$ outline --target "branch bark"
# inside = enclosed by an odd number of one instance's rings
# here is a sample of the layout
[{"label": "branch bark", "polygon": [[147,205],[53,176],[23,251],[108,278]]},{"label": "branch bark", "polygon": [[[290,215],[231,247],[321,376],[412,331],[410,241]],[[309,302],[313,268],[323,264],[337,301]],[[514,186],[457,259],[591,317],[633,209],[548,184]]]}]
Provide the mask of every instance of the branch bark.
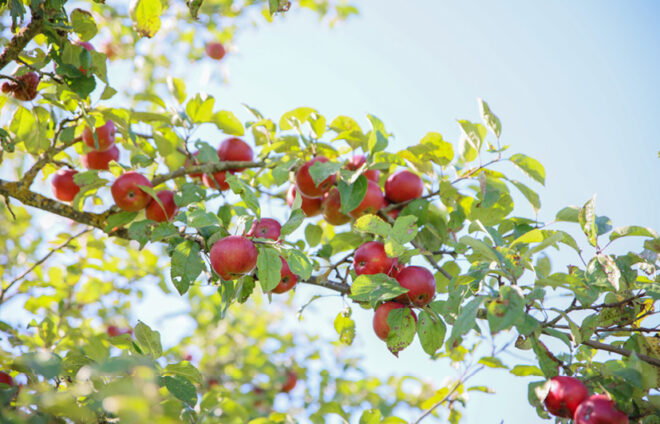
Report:
[{"label": "branch bark", "polygon": [[16,59],[31,40],[43,30],[45,21],[42,10],[32,9],[32,17],[30,23],[24,28],[19,31],[8,43],[0,55],[0,70]]}]

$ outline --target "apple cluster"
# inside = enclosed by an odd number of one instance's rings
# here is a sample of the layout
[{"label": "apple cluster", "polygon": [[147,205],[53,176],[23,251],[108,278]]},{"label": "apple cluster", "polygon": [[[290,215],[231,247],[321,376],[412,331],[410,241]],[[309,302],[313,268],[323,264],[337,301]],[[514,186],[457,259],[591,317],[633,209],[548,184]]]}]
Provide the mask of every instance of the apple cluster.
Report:
[{"label": "apple cluster", "polygon": [[589,391],[582,381],[574,377],[562,376],[555,376],[549,382],[549,391],[544,401],[547,411],[558,417],[567,418],[573,418],[575,424],[628,424],[629,420],[627,416],[616,408],[615,404],[609,396],[602,394],[596,394],[589,396]]}]

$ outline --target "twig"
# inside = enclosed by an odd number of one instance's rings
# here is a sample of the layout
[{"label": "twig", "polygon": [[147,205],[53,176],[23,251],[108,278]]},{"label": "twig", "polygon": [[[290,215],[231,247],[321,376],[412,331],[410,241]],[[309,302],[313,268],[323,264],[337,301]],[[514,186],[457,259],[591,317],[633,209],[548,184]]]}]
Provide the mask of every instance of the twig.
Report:
[{"label": "twig", "polygon": [[44,20],[43,12],[35,6],[31,7],[32,17],[31,21],[26,27],[22,29],[9,41],[0,55],[0,70],[17,58],[31,40],[39,33],[43,30],[45,21]]},{"label": "twig", "polygon": [[[589,346],[595,349],[602,350],[610,352],[619,354],[623,356],[630,357],[633,351],[593,340],[589,340],[587,341],[583,341],[583,345]],[[659,359],[635,352],[634,352],[638,358],[644,361],[657,367],[660,367],[660,359]]]},{"label": "twig", "polygon": [[228,162],[212,163],[208,163],[186,167],[183,167],[169,173],[154,176],[151,181],[154,186],[156,186],[165,182],[185,175],[197,173],[204,174],[213,174],[224,170],[228,170],[244,168],[256,168],[269,167],[272,165],[268,165],[264,162],[226,161]]},{"label": "twig", "polygon": [[92,228],[87,228],[69,237],[66,241],[59,245],[51,249],[48,253],[29,268],[19,275],[12,280],[7,286],[3,287],[0,293],[0,304],[2,303],[6,294],[11,287],[19,281],[24,278],[35,269],[42,264],[48,259],[56,252],[62,249],[68,245],[74,240],[84,234],[92,230]]}]

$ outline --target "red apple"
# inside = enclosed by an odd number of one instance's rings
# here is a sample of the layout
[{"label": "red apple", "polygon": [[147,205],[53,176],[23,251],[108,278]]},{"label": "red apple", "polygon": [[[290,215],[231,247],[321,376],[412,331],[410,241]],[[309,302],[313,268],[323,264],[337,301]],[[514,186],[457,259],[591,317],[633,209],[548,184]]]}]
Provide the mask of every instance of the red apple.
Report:
[{"label": "red apple", "polygon": [[[402,209],[400,208],[395,208],[388,211],[387,214],[389,216],[394,220],[398,217]],[[392,203],[388,203],[387,206],[388,206]]]},{"label": "red apple", "polygon": [[[217,149],[218,155],[221,161],[253,161],[253,152],[250,146],[242,140],[233,136],[223,141]],[[245,170],[245,168],[234,169],[233,172],[240,172]]]},{"label": "red apple", "polygon": [[575,411],[581,402],[585,400],[589,395],[587,387],[577,378],[565,376],[556,376],[551,379],[550,384],[550,388],[547,396],[544,401],[547,411],[554,415],[560,417],[570,418],[574,416]]},{"label": "red apple", "polygon": [[423,183],[420,177],[407,170],[402,170],[388,177],[385,184],[385,195],[388,200],[393,203],[398,203],[414,199],[421,197],[423,190]]},{"label": "red apple", "polygon": [[208,380],[208,384],[209,388],[210,388],[219,384],[219,381],[217,379],[213,378],[212,378]]},{"label": "red apple", "polygon": [[340,212],[341,203],[340,196],[338,189],[333,187],[331,191],[324,196],[321,205],[324,219],[330,224],[336,226],[345,224],[351,221],[351,217]]},{"label": "red apple", "polygon": [[[349,170],[354,171],[360,168],[366,161],[366,157],[361,155],[354,155],[346,164],[346,168]],[[380,174],[380,171],[376,170],[365,170],[363,173],[367,179],[378,183]]]},{"label": "red apple", "polygon": [[[390,311],[395,309],[407,307],[406,305],[392,301],[388,301],[378,306],[375,310],[373,321],[373,329],[379,339],[386,341],[390,331],[390,327],[387,320]],[[415,320],[417,320],[415,312],[408,307]]]},{"label": "red apple", "polygon": [[382,191],[379,185],[372,181],[368,181],[368,186],[364,198],[357,208],[350,212],[350,215],[355,218],[368,214],[376,214],[381,209],[387,205]]},{"label": "red apple", "polygon": [[309,168],[317,162],[326,163],[330,160],[322,156],[318,156],[303,164],[298,170],[296,174],[296,183],[297,189],[301,194],[310,198],[319,198],[325,193],[329,191],[334,184],[336,179],[336,175],[332,175],[321,181],[319,185],[316,185],[309,172]]},{"label": "red apple", "polygon": [[353,264],[356,274],[359,275],[365,274],[370,275],[382,273],[385,274],[389,274],[397,262],[397,258],[389,258],[385,252],[384,244],[377,241],[373,241],[362,244],[355,252]]},{"label": "red apple", "polygon": [[169,190],[158,191],[157,196],[160,200],[162,204],[162,207],[152,198],[146,209],[146,218],[158,222],[162,222],[169,221],[177,214],[179,209],[174,200],[174,193]]},{"label": "red apple", "polygon": [[[194,165],[199,165],[199,163],[196,159],[197,155],[198,156],[199,152],[192,153],[193,159],[191,162],[190,158],[186,158],[185,162],[184,167],[187,168]],[[200,173],[190,173],[192,174],[187,174],[192,178],[202,178],[204,174]]]},{"label": "red apple", "polygon": [[99,151],[93,150],[81,156],[81,161],[84,167],[88,169],[101,170],[109,170],[109,163],[112,161],[118,162],[120,153],[117,146],[113,144],[110,148],[104,151]]},{"label": "red apple", "polygon": [[95,150],[102,151],[109,149],[114,144],[116,129],[113,120],[108,120],[104,125],[97,127],[95,131],[97,140],[95,140],[94,134],[88,126],[83,130],[82,137],[86,145]]},{"label": "red apple", "polygon": [[281,279],[279,283],[271,292],[278,294],[284,293],[288,291],[294,287],[297,283],[298,277],[291,271],[287,261],[281,258],[282,263],[281,274]]},{"label": "red apple", "polygon": [[4,372],[0,372],[0,383],[9,385],[10,386],[14,386],[14,383],[12,377],[8,374]]},{"label": "red apple", "polygon": [[287,393],[294,389],[297,383],[297,377],[296,373],[290,370],[288,370],[286,376],[286,380],[284,384],[281,389],[282,392]]},{"label": "red apple", "polygon": [[216,173],[212,176],[205,174],[202,176],[202,180],[205,186],[217,189],[221,191],[228,190],[230,187],[226,180],[226,172],[234,173],[231,171],[221,171]]},{"label": "red apple", "polygon": [[[302,196],[301,208],[304,213],[307,217],[312,217],[320,214],[322,209],[321,208],[321,198],[309,198],[305,196]],[[298,194],[294,183],[289,188],[287,192],[286,201],[290,208],[294,205],[295,198]]]},{"label": "red apple", "polygon": [[133,334],[133,333],[132,329],[128,328],[118,328],[120,327],[113,325],[109,325],[111,326],[108,326],[106,331],[109,337],[115,337],[126,334]]},{"label": "red apple", "polygon": [[616,408],[615,404],[607,395],[597,394],[591,396],[582,402],[576,409],[574,417],[575,424],[629,424],[629,420],[627,416]]},{"label": "red apple", "polygon": [[422,307],[430,303],[434,298],[436,290],[436,283],[433,274],[425,268],[418,266],[408,266],[399,270],[395,278],[402,287],[409,289],[407,293],[403,294],[396,298],[397,302],[409,303],[419,307]]},{"label": "red apple", "polygon": [[216,242],[211,249],[210,254],[211,265],[216,273],[224,280],[232,280],[241,276],[249,273],[255,268],[258,254],[257,250],[253,242],[246,238],[241,236],[228,236]]},{"label": "red apple", "polygon": [[74,182],[74,176],[78,172],[70,169],[59,169],[54,176],[51,182],[53,193],[58,200],[68,202],[72,201],[78,192],[80,191],[80,187]]},{"label": "red apple", "polygon": [[226,51],[223,45],[219,42],[208,42],[205,48],[207,54],[211,58],[216,60],[220,60],[226,55]]},{"label": "red apple", "polygon": [[113,60],[117,57],[119,50],[117,46],[113,43],[109,41],[105,41],[101,46],[100,51],[106,55],[109,60]]},{"label": "red apple", "polygon": [[13,92],[13,96],[17,99],[23,101],[31,101],[37,96],[37,88],[40,81],[40,78],[38,74],[34,72],[28,72],[28,73],[15,77],[16,82],[4,82],[2,85],[2,91],[5,93]]},{"label": "red apple", "polygon": [[122,174],[114,183],[111,188],[111,192],[116,205],[122,210],[132,212],[138,211],[145,208],[153,198],[138,186],[153,187],[152,183],[143,175],[133,171]]},{"label": "red apple", "polygon": [[281,226],[277,220],[270,218],[264,218],[253,222],[252,226],[247,234],[247,236],[270,239],[276,241],[280,238],[281,230]]}]

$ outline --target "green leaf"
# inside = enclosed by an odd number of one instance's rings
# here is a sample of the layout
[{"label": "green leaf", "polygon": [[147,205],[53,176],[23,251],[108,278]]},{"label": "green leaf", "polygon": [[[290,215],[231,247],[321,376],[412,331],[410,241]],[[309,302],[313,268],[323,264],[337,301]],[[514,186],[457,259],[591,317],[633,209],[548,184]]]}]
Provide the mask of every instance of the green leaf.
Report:
[{"label": "green leaf", "polygon": [[388,349],[396,356],[401,351],[411,344],[414,338],[416,331],[415,321],[410,308],[405,307],[403,308],[398,308],[390,311],[387,317],[387,321],[390,328],[386,341]]},{"label": "green leaf", "polygon": [[540,343],[537,339],[532,338],[532,347],[539,363],[541,369],[544,375],[548,378],[550,378],[558,375],[558,364],[551,357],[545,346]]},{"label": "green leaf", "polygon": [[452,350],[456,347],[455,345],[461,337],[473,329],[476,324],[476,319],[478,310],[484,300],[484,297],[477,296],[461,308],[452,329],[451,335],[447,341],[447,349]]},{"label": "green leaf", "polygon": [[179,190],[175,194],[175,202],[177,206],[182,207],[186,206],[192,203],[196,203],[202,201],[205,196],[205,191],[198,184],[187,182],[180,186]]},{"label": "green leaf", "polygon": [[170,92],[181,105],[186,99],[186,91],[185,84],[183,80],[179,78],[175,78],[168,76],[167,79],[167,85]]},{"label": "green leaf", "polygon": [[425,311],[421,311],[418,318],[417,325],[417,332],[423,350],[429,355],[434,355],[442,346],[446,333],[446,324],[438,317],[434,318],[432,315]]},{"label": "green leaf", "polygon": [[621,277],[621,272],[613,258],[609,255],[602,254],[598,254],[597,257],[598,262],[600,263],[607,277],[608,282],[610,283],[612,287],[615,291],[619,291],[620,286],[619,282]]},{"label": "green leaf", "polygon": [[172,395],[191,407],[195,406],[197,402],[197,395],[195,387],[189,380],[184,377],[178,375],[173,377],[167,376],[160,378],[161,385],[165,386]]},{"label": "green leaf", "polygon": [[106,221],[106,225],[104,229],[105,232],[113,231],[116,227],[120,227],[132,221],[138,214],[137,212],[131,212],[123,211],[115,214],[110,215]]},{"label": "green leaf", "polygon": [[491,110],[489,106],[483,99],[479,98],[478,101],[481,116],[482,120],[487,127],[492,131],[494,135],[498,138],[500,137],[502,128],[501,123],[499,119]]},{"label": "green leaf", "polygon": [[160,28],[161,24],[160,17],[162,13],[162,5],[160,0],[132,0],[130,7],[130,16],[134,24],[134,29],[142,36],[150,38],[156,34]]},{"label": "green leaf", "polygon": [[541,163],[534,159],[528,156],[521,154],[515,154],[508,159],[516,165],[524,172],[530,177],[536,181],[544,185],[545,183],[545,172],[544,168]]},{"label": "green leaf", "polygon": [[83,41],[88,41],[96,35],[98,31],[96,24],[93,17],[90,12],[80,9],[74,9],[70,16],[70,21],[74,31],[78,36],[79,39]]},{"label": "green leaf", "polygon": [[294,231],[301,225],[305,217],[305,215],[302,209],[294,209],[291,213],[288,220],[286,222],[281,228],[281,235],[284,236],[291,234]]},{"label": "green leaf", "polygon": [[213,109],[215,101],[214,98],[204,94],[196,94],[193,98],[189,100],[186,106],[186,113],[191,120],[196,123],[202,123],[211,121],[213,117]]},{"label": "green leaf", "polygon": [[595,204],[595,194],[582,208],[579,213],[578,219],[581,226],[589,242],[593,246],[597,246],[597,236],[598,234],[596,225]]},{"label": "green leaf", "polygon": [[555,220],[557,221],[570,222],[579,223],[579,218],[580,208],[576,206],[569,206],[560,210],[556,215]]},{"label": "green leaf", "polygon": [[182,295],[186,293],[191,284],[199,275],[204,269],[204,263],[200,255],[200,246],[196,243],[190,240],[185,240],[174,248],[171,255],[171,263],[170,274],[172,281],[178,292]]},{"label": "green leaf", "polygon": [[305,229],[305,237],[309,246],[313,247],[319,244],[322,238],[323,232],[322,228],[314,224],[308,224]]},{"label": "green leaf", "polygon": [[354,225],[355,229],[362,232],[365,232],[381,236],[382,237],[387,237],[391,233],[392,229],[391,225],[387,223],[377,216],[372,214],[367,214],[357,219]]},{"label": "green leaf", "polygon": [[309,169],[309,173],[315,185],[317,186],[326,179],[332,175],[333,175],[342,167],[342,163],[332,162],[324,162],[316,161]]},{"label": "green leaf", "polygon": [[226,181],[234,193],[239,194],[241,198],[250,209],[255,212],[256,216],[260,216],[261,212],[258,198],[249,185],[244,182],[233,174],[227,173],[226,176]]},{"label": "green leaf", "polygon": [[168,364],[163,371],[163,374],[168,374],[181,376],[195,383],[200,384],[202,383],[202,376],[199,370],[193,365],[189,362],[186,361],[178,363],[172,364]]},{"label": "green leaf", "polygon": [[362,414],[360,418],[359,424],[380,424],[381,422],[382,416],[381,412],[377,409],[368,409],[370,410],[365,410]]},{"label": "green leaf", "polygon": [[523,377],[530,376],[544,376],[543,372],[539,368],[535,366],[527,365],[516,365],[511,369],[510,373],[514,375]]},{"label": "green leaf", "polygon": [[298,276],[299,276],[302,281],[308,280],[311,276],[313,270],[313,266],[309,259],[305,254],[300,251],[296,249],[292,249],[287,251],[287,262],[292,272]]},{"label": "green leaf", "polygon": [[371,303],[372,305],[380,301],[392,299],[400,295],[408,292],[408,289],[404,288],[394,279],[384,274],[377,274],[369,275],[363,274],[354,279],[351,289],[351,299],[358,301],[363,301]]},{"label": "green leaf", "polygon": [[502,363],[502,361],[498,358],[490,356],[486,357],[483,357],[477,362],[490,368],[499,368],[508,369],[508,367]]},{"label": "green leaf", "polygon": [[658,233],[652,229],[647,227],[635,226],[626,226],[617,228],[610,234],[609,238],[611,241],[622,237],[637,236],[647,237],[654,238],[658,237]]},{"label": "green leaf", "polygon": [[515,180],[509,180],[524,196],[529,202],[532,206],[535,213],[539,211],[541,207],[541,203],[539,195],[534,191],[525,185]]},{"label": "green leaf", "polygon": [[402,245],[409,242],[414,239],[418,232],[418,228],[415,224],[417,221],[417,217],[412,215],[406,215],[397,217],[392,230],[391,237],[398,243]]},{"label": "green leaf", "polygon": [[355,335],[355,323],[351,317],[351,308],[346,308],[345,310],[339,313],[336,317],[334,321],[334,327],[336,331],[339,336],[339,340],[343,343],[347,345],[351,345],[354,339]]},{"label": "green leaf", "polygon": [[281,273],[282,263],[279,254],[274,248],[264,247],[260,249],[257,261],[257,277],[264,292],[268,292],[274,289],[279,283],[281,279]]},{"label": "green leaf", "polygon": [[239,136],[243,136],[245,132],[244,126],[238,118],[232,112],[228,111],[218,111],[213,117],[213,121],[219,130],[220,130],[226,134]]},{"label": "green leaf", "polygon": [[341,204],[340,211],[345,214],[347,214],[357,208],[364,199],[367,191],[368,181],[364,175],[360,175],[353,184],[349,184],[341,180],[338,181],[338,190],[340,194]]},{"label": "green leaf", "polygon": [[467,120],[458,120],[459,125],[462,131],[464,138],[475,151],[478,152],[480,151],[484,138],[486,134],[486,129],[482,125],[473,123]]},{"label": "green leaf", "polygon": [[161,338],[159,332],[152,329],[141,321],[139,321],[134,330],[135,336],[138,344],[143,352],[151,355],[155,359],[159,358],[162,354]]},{"label": "green leaf", "polygon": [[131,224],[128,228],[128,233],[129,237],[137,241],[140,245],[140,250],[144,247],[149,240],[149,229],[153,222],[149,220],[142,220],[131,223]]}]

